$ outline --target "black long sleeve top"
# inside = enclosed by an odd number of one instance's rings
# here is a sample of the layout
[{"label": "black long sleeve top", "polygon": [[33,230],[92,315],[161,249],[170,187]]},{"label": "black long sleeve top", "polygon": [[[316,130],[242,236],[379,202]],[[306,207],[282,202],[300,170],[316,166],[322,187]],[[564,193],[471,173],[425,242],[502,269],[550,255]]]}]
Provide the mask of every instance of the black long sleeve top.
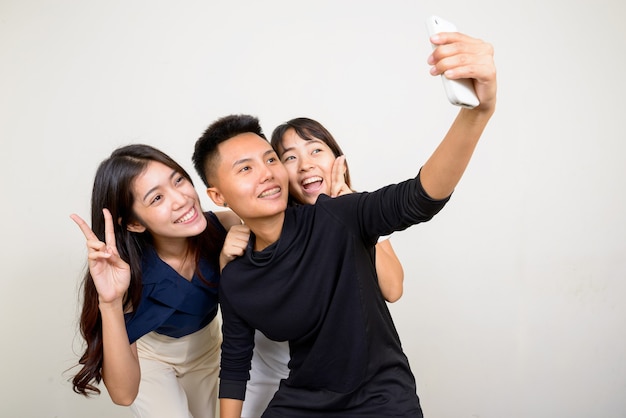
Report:
[{"label": "black long sleeve top", "polygon": [[449,200],[432,200],[422,188],[418,174],[416,178],[369,193],[356,193],[332,199],[321,195],[316,204],[288,208],[279,240],[260,252],[252,251],[253,236],[245,254],[226,266],[222,273],[220,300],[223,318],[223,338],[221,367],[220,398],[243,399],[254,343],[254,330],[258,329],[271,339],[290,342],[290,376],[283,382],[263,416],[318,416],[322,413],[333,412],[342,416],[377,417],[422,416],[414,379],[390,314],[378,286],[373,249],[379,237],[431,219]]}]

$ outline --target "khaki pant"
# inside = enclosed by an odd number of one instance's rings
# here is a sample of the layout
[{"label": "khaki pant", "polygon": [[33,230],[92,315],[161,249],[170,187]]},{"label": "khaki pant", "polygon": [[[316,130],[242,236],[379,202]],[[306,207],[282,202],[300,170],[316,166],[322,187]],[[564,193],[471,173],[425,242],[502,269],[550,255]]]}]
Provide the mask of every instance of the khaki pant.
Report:
[{"label": "khaki pant", "polygon": [[281,379],[286,379],[290,373],[287,365],[290,359],[289,350],[289,346],[287,342],[278,342],[268,339],[264,334],[257,330],[255,333],[255,344],[250,373],[250,379],[247,384],[245,396],[245,400],[243,404],[241,418],[258,418],[262,415],[275,393],[279,386]]},{"label": "khaki pant", "polygon": [[173,338],[152,332],[140,338],[137,342],[138,355],[140,360],[141,376],[138,396],[130,408],[136,418],[212,418],[216,417],[221,335],[219,322],[217,318],[204,328],[192,334],[179,338]]}]

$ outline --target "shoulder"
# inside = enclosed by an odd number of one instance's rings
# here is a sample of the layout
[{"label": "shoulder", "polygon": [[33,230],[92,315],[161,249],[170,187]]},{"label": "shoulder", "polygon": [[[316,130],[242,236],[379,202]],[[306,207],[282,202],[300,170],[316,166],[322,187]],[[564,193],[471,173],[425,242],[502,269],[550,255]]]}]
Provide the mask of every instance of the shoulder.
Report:
[{"label": "shoulder", "polygon": [[210,212],[208,213],[213,215],[219,222],[227,231],[234,225],[238,225],[242,223],[240,219],[233,211],[227,210],[229,211]]},{"label": "shoulder", "polygon": [[322,211],[334,215],[338,215],[342,213],[351,214],[358,206],[365,193],[361,192],[357,192],[338,196],[333,198],[327,195],[323,194],[319,196],[315,204],[313,205],[318,212]]}]

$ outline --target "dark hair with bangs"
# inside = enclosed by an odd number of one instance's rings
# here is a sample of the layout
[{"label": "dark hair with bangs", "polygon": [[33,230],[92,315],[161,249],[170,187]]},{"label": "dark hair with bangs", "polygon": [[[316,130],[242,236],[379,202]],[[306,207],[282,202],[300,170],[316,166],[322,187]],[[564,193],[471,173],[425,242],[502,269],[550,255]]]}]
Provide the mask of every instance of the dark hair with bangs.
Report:
[{"label": "dark hair with bangs", "polygon": [[[330,132],[320,123],[312,119],[303,117],[299,117],[290,120],[276,127],[271,136],[271,144],[279,156],[282,156],[284,149],[282,142],[285,134],[289,129],[295,130],[296,134],[303,139],[309,141],[315,139],[320,140],[326,144],[331,150],[336,158],[344,154],[339,145]],[[349,169],[346,161],[345,183],[351,189],[351,183]]]}]

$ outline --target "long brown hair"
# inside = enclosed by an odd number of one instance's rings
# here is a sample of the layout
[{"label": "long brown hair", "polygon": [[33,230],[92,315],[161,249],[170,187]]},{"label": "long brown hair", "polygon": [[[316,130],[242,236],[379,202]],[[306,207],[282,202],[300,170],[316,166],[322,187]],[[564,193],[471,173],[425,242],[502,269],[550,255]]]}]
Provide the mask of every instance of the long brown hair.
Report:
[{"label": "long brown hair", "polygon": [[[131,275],[130,284],[123,301],[124,312],[129,312],[137,309],[141,296],[142,287],[141,261],[144,250],[153,245],[153,239],[148,231],[141,233],[130,232],[125,226],[137,220],[132,209],[134,199],[132,188],[135,178],[142,173],[151,161],[159,162],[177,171],[192,183],[191,177],[183,168],[166,154],[151,146],[140,144],[135,144],[116,149],[111,155],[99,165],[95,176],[91,201],[91,226],[94,233],[101,241],[105,240],[105,224],[101,209],[106,208],[111,212],[114,223],[114,229],[117,248],[121,258],[130,265]],[[95,386],[102,381],[101,371],[103,356],[103,349],[101,316],[98,305],[98,294],[91,275],[88,270],[84,276],[82,284],[82,308],[79,325],[81,334],[87,346],[78,363],[82,367],[72,380],[74,391],[82,395],[99,394],[100,390]],[[201,257],[217,264],[224,237],[209,223],[205,231],[198,236],[189,238],[191,253],[195,255],[196,265]]]}]

